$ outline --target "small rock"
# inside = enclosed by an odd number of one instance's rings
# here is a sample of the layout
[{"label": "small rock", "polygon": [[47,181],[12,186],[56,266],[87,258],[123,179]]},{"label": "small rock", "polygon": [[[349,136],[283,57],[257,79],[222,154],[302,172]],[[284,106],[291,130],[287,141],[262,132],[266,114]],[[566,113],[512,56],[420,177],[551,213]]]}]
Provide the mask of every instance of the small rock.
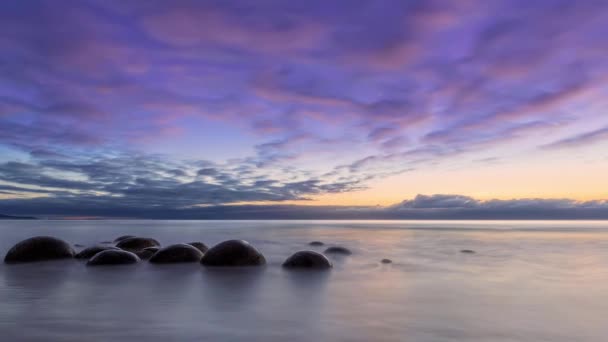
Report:
[{"label": "small rock", "polygon": [[148,247],[159,247],[160,243],[156,240],[151,238],[137,237],[130,237],[119,241],[116,245],[118,248],[132,252],[137,252],[142,250]]},{"label": "small rock", "polygon": [[110,241],[102,241],[99,243],[104,244],[111,244],[114,242]]},{"label": "small rock", "polygon": [[108,250],[119,250],[119,248],[111,246],[93,246],[86,248],[81,251],[75,255],[75,258],[80,259],[88,259],[92,257],[96,254],[103,251]]},{"label": "small rock", "polygon": [[124,236],[117,237],[114,241],[114,243],[117,243],[121,241],[126,239],[136,237],[132,235],[122,235]]},{"label": "small rock", "polygon": [[139,257],[133,253],[126,251],[117,249],[115,250],[112,249],[103,251],[96,254],[87,262],[87,266],[114,265],[121,265],[132,264],[136,263],[140,261]]},{"label": "small rock", "polygon": [[154,255],[160,248],[161,247],[148,247],[146,248],[142,249],[144,250],[133,252],[141,259],[148,259]]},{"label": "small rock", "polygon": [[323,242],[319,241],[313,241],[308,244],[311,246],[323,246],[324,244]]},{"label": "small rock", "polygon": [[323,252],[326,254],[333,254],[350,255],[353,253],[348,249],[344,247],[338,246],[333,246],[328,248]]},{"label": "small rock", "polygon": [[324,255],[317,252],[311,251],[299,251],[294,254],[287,259],[282,265],[283,267],[288,268],[304,268],[325,269],[333,267],[331,263]]},{"label": "small rock", "polygon": [[80,244],[74,244],[75,247],[86,247],[84,245]]},{"label": "small rock", "polygon": [[476,252],[472,250],[466,249],[464,249],[460,251],[461,253],[470,254],[475,254]]},{"label": "small rock", "polygon": [[53,237],[45,236],[37,236],[19,242],[8,251],[4,259],[5,263],[14,263],[29,262],[69,258],[73,258],[75,253],[71,246],[67,242]]},{"label": "small rock", "polygon": [[192,246],[196,248],[202,252],[202,253],[206,253],[208,250],[209,249],[204,243],[200,242],[191,242],[187,243],[187,244]]},{"label": "small rock", "polygon": [[257,266],[264,265],[266,261],[263,255],[255,248],[247,242],[243,240],[227,240],[211,248],[206,252],[201,260],[201,264],[207,266]]},{"label": "small rock", "polygon": [[150,258],[149,262],[154,263],[174,263],[195,262],[199,262],[203,256],[203,254],[200,250],[189,244],[175,244],[163,248],[159,250]]},{"label": "small rock", "polygon": [[381,263],[385,264],[389,264],[392,263],[392,260],[388,259],[383,259],[382,258]]}]

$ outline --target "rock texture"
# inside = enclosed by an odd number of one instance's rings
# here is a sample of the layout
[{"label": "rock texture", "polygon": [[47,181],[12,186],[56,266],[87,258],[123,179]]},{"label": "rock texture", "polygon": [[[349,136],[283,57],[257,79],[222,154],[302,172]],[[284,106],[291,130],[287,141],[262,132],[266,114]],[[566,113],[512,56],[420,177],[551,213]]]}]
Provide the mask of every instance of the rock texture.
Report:
[{"label": "rock texture", "polygon": [[321,269],[327,269],[332,267],[331,262],[322,254],[312,251],[299,251],[291,256],[284,262],[282,266],[286,268],[298,268]]},{"label": "rock texture", "polygon": [[351,255],[352,253],[350,250],[344,247],[338,246],[333,246],[328,248],[323,252],[326,254],[332,254],[347,255]]},{"label": "rock texture", "polygon": [[75,255],[75,258],[80,259],[88,259],[92,257],[96,254],[105,250],[119,250],[119,248],[111,246],[92,246],[84,249]]},{"label": "rock texture", "polygon": [[160,243],[156,240],[151,238],[137,237],[132,237],[121,240],[115,246],[121,249],[132,252],[138,252],[148,247],[159,247]]},{"label": "rock texture", "polygon": [[32,262],[58,259],[73,258],[75,253],[70,244],[62,240],[48,236],[37,236],[19,242],[8,251],[4,259],[5,263],[11,263]]},{"label": "rock texture", "polygon": [[207,266],[257,266],[264,265],[266,261],[263,255],[255,248],[247,242],[243,240],[227,240],[213,247],[206,252],[201,260],[201,264]]},{"label": "rock texture", "polygon": [[107,250],[100,252],[96,254],[87,262],[87,266],[115,265],[123,265],[132,264],[136,263],[140,261],[139,257],[133,253],[126,251],[117,249],[115,250]]},{"label": "rock texture", "polygon": [[189,244],[175,244],[163,248],[159,250],[150,258],[149,262],[154,263],[176,263],[195,262],[199,262],[203,256],[203,254],[200,250]]}]

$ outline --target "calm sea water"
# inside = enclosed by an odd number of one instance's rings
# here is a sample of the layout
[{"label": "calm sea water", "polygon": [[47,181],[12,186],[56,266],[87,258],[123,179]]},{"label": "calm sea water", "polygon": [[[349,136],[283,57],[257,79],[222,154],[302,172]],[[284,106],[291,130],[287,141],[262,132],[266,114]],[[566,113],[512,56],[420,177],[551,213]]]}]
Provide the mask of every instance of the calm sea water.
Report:
[{"label": "calm sea water", "polygon": [[[245,238],[263,252],[269,262],[266,268],[207,270],[198,264],[156,266],[146,262],[133,266],[87,268],[83,263],[76,260],[0,266],[0,339],[4,341],[430,341],[608,341],[608,327],[605,320],[608,311],[608,222],[462,222],[364,221],[0,221],[0,251],[3,255],[16,242],[35,235],[53,235],[75,244],[90,245],[125,234],[155,237],[164,244],[198,241],[211,245],[227,239]],[[313,239],[348,247],[354,251],[353,256],[334,258],[334,269],[327,272],[294,272],[281,269],[280,264],[293,252],[310,248],[306,244]],[[381,265],[381,258],[391,258],[395,264]],[[477,254],[462,254],[460,249],[474,249]]]}]

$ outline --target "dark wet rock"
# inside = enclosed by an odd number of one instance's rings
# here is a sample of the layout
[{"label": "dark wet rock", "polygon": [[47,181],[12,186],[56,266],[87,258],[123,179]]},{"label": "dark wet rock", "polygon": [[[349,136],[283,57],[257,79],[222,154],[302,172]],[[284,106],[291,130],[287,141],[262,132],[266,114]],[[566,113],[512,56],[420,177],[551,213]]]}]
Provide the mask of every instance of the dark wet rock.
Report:
[{"label": "dark wet rock", "polygon": [[213,247],[206,252],[201,260],[201,264],[208,266],[255,266],[264,265],[266,261],[263,255],[255,248],[247,242],[243,240],[229,240],[218,244]]},{"label": "dark wet rock", "polygon": [[323,246],[324,244],[323,242],[319,241],[313,241],[308,244],[311,246]]},{"label": "dark wet rock", "polygon": [[99,243],[104,244],[111,244],[114,242],[110,241],[102,241]]},{"label": "dark wet rock", "polygon": [[159,250],[150,258],[149,262],[154,263],[176,263],[195,262],[199,262],[203,256],[203,254],[200,250],[193,246],[189,244],[175,244],[163,248]]},{"label": "dark wet rock", "polygon": [[116,244],[116,247],[127,251],[134,252],[138,252],[148,247],[159,247],[160,243],[156,240],[151,238],[137,237],[131,237],[122,240]]},{"label": "dark wet rock", "polygon": [[284,262],[282,266],[288,268],[302,268],[325,269],[333,267],[331,263],[324,255],[317,252],[311,251],[299,251],[291,256]]},{"label": "dark wet rock", "polygon": [[80,259],[88,259],[92,257],[96,254],[103,251],[108,250],[119,250],[119,248],[111,246],[93,246],[86,248],[81,251],[75,255],[75,258]]},{"label": "dark wet rock", "polygon": [[140,259],[148,259],[154,255],[160,248],[161,247],[147,247],[142,250],[134,252]]},{"label": "dark wet rock", "polygon": [[208,250],[209,249],[204,243],[200,242],[190,242],[186,244],[193,246],[203,253],[206,253]]},{"label": "dark wet rock", "polygon": [[389,264],[393,262],[392,261],[391,259],[383,259],[382,258],[381,263],[385,264]]},{"label": "dark wet rock", "polygon": [[475,254],[476,252],[472,250],[468,249],[464,249],[460,251],[461,253],[470,254]]},{"label": "dark wet rock", "polygon": [[140,261],[139,257],[133,253],[126,251],[118,249],[111,249],[100,252],[96,254],[87,262],[87,266],[114,265],[121,265],[132,264],[136,263]]},{"label": "dark wet rock", "polygon": [[114,243],[117,243],[121,241],[126,239],[136,237],[132,235],[122,235],[124,236],[117,237],[114,241]]},{"label": "dark wet rock", "polygon": [[84,245],[80,244],[74,244],[75,247],[86,247]]},{"label": "dark wet rock", "polygon": [[69,258],[73,258],[75,253],[71,246],[67,242],[53,237],[45,236],[37,236],[19,242],[8,251],[4,259],[5,263],[12,263],[29,262],[49,260]]},{"label": "dark wet rock", "polygon": [[338,246],[333,246],[328,248],[323,252],[326,254],[334,254],[347,255],[351,255],[352,253],[350,250],[344,247]]}]

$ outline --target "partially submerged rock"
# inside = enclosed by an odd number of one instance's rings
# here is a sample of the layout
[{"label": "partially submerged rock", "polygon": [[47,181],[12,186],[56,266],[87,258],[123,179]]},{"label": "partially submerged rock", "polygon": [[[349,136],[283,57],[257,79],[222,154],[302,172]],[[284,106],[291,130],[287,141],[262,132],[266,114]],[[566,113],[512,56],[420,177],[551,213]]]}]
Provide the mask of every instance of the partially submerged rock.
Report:
[{"label": "partially submerged rock", "polygon": [[313,241],[308,244],[311,246],[323,246],[324,244],[323,242],[319,241]]},{"label": "partially submerged rock", "polygon": [[92,257],[96,254],[103,251],[108,250],[119,250],[119,248],[111,246],[101,246],[97,245],[95,246],[87,247],[75,255],[75,258],[80,259],[88,259]]},{"label": "partially submerged rock", "polygon": [[4,259],[5,263],[13,263],[30,262],[59,259],[73,258],[75,253],[70,244],[62,240],[48,236],[37,236],[19,242],[8,251]]},{"label": "partially submerged rock", "polygon": [[257,266],[264,265],[266,261],[263,255],[254,247],[244,240],[229,240],[218,244],[207,251],[201,259],[201,264],[207,266]]},{"label": "partially submerged rock", "polygon": [[149,262],[154,263],[176,263],[195,262],[199,262],[203,256],[203,254],[200,250],[189,244],[175,244],[163,248],[159,250],[150,258]]},{"label": "partially submerged rock", "polygon": [[317,252],[311,251],[299,251],[291,256],[284,262],[282,266],[286,268],[301,268],[324,269],[331,268],[332,266],[331,262],[324,255]]},{"label": "partially submerged rock", "polygon": [[133,252],[135,254],[141,259],[148,259],[154,255],[160,248],[161,247],[147,247],[142,250]]},{"label": "partially submerged rock", "polygon": [[132,235],[124,235],[122,236],[117,237],[114,241],[114,243],[117,243],[121,241],[126,239],[136,237]]},{"label": "partially submerged rock", "polygon": [[338,246],[333,246],[328,248],[323,252],[326,254],[332,254],[347,255],[351,255],[352,253],[350,250],[344,247]]},{"label": "partially submerged rock", "polygon": [[139,257],[133,253],[126,251],[118,249],[112,249],[100,252],[96,254],[87,262],[87,266],[114,265],[123,265],[132,264],[136,263],[140,261]]},{"label": "partially submerged rock", "polygon": [[148,247],[159,247],[160,243],[156,240],[151,238],[137,237],[131,237],[122,240],[116,244],[116,247],[127,251],[134,252],[142,251],[144,249]]},{"label": "partially submerged rock", "polygon": [[462,253],[469,254],[473,254],[477,253],[473,250],[468,249],[464,249],[460,251]]},{"label": "partially submerged rock", "polygon": [[190,242],[186,244],[193,246],[203,253],[206,253],[208,250],[209,249],[204,243],[200,242]]},{"label": "partially submerged rock", "polygon": [[385,264],[389,264],[393,262],[392,261],[391,259],[383,259],[382,258],[381,263]]}]

